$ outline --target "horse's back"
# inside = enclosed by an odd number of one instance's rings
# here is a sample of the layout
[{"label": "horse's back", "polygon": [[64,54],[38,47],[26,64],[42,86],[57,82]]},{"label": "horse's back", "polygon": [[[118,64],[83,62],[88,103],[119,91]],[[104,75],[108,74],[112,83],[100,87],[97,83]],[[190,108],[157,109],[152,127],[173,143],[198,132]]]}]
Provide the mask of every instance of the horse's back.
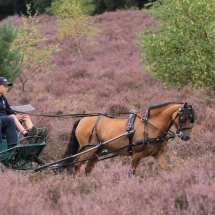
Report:
[{"label": "horse's back", "polygon": [[109,135],[113,137],[114,137],[123,133],[126,131],[126,127],[127,119],[117,118],[112,118],[104,116],[103,116],[99,119],[98,120],[98,116],[93,116],[91,117],[86,117],[80,120],[80,121],[76,130],[76,133],[77,137],[80,133],[83,136],[88,137],[90,137],[89,136],[93,130],[98,132],[100,137],[103,138],[101,137]]},{"label": "horse's back", "polygon": [[[91,117],[86,117],[80,120],[80,121],[76,130],[76,136],[78,140],[80,145],[82,146],[88,143],[88,142],[95,143],[100,142],[104,142],[116,137],[117,136],[122,134],[126,132],[127,120],[128,119],[120,118],[112,118],[104,116],[103,116],[99,119],[98,120],[98,116],[93,116]],[[127,137],[126,135],[123,139],[127,141]]]}]

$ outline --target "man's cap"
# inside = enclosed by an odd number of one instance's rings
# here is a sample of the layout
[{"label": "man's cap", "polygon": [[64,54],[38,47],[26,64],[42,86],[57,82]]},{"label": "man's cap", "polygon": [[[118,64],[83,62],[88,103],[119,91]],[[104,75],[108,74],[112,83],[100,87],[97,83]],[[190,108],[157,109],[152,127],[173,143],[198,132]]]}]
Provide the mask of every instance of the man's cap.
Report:
[{"label": "man's cap", "polygon": [[4,77],[0,77],[0,85],[6,85],[11,86],[14,85],[10,82],[8,82],[8,80]]}]

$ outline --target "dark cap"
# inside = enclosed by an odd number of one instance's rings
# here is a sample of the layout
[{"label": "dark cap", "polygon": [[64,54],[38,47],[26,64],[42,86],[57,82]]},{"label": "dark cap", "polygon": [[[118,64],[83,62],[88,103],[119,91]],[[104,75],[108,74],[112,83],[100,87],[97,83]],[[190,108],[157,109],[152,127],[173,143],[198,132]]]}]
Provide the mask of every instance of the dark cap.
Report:
[{"label": "dark cap", "polygon": [[8,80],[4,77],[0,77],[0,85],[6,85],[11,86],[14,85],[10,82],[8,82]]}]

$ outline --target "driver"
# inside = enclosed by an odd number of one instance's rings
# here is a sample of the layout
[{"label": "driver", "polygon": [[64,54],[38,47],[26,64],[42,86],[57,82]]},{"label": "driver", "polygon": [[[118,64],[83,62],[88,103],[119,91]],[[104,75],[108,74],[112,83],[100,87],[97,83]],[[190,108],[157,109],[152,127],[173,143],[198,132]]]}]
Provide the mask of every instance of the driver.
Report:
[{"label": "driver", "polygon": [[[4,96],[7,94],[9,87],[13,85],[12,83],[8,81],[5,77],[0,77],[0,129],[6,134],[8,145],[8,149],[17,145],[17,134],[16,130],[20,133],[22,130],[22,134],[26,137],[27,136],[33,136],[38,135],[38,136],[46,137],[47,135],[47,128],[45,127],[38,132],[40,133],[37,134],[38,130],[37,129],[33,124],[30,118],[27,114],[17,114],[11,109],[6,97]],[[29,138],[29,143],[35,143],[35,138]],[[0,145],[2,142],[2,132],[0,132]],[[27,129],[28,127],[28,131],[23,127],[22,122]]]}]

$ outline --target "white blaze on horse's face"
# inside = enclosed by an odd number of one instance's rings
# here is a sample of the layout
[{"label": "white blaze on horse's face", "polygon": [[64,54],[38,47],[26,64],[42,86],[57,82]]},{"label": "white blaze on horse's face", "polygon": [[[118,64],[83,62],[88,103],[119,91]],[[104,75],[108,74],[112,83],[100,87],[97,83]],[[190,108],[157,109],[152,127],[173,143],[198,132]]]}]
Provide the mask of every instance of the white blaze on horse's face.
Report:
[{"label": "white blaze on horse's face", "polygon": [[188,141],[190,138],[191,128],[193,127],[192,124],[193,122],[194,124],[194,112],[191,105],[190,105],[186,103],[181,106],[183,107],[180,107],[176,116],[177,116],[175,122],[174,120],[174,125],[175,125],[177,129],[176,133],[178,137],[185,141]]}]

